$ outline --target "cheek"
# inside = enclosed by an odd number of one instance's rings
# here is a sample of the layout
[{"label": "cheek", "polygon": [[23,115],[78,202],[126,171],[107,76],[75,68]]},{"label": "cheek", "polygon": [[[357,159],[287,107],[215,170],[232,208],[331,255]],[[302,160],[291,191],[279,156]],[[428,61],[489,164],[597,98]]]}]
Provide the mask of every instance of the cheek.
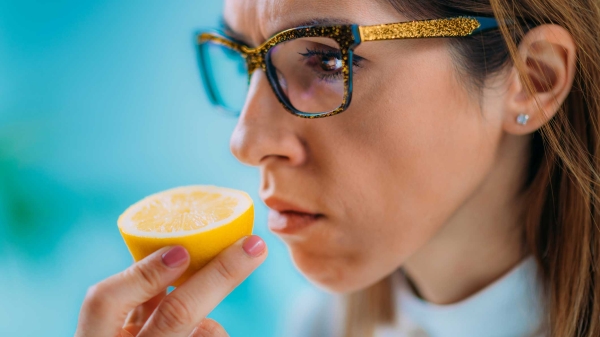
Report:
[{"label": "cheek", "polygon": [[457,77],[452,60],[445,45],[421,50],[418,55],[408,56],[386,71],[377,74],[380,85],[363,89],[370,94],[362,101],[356,114],[368,114],[369,118],[353,125],[356,129],[349,132],[347,140],[354,139],[353,147],[361,150],[354,155],[365,158],[366,166],[359,168],[370,181],[371,189],[377,189],[377,196],[386,196],[380,202],[380,208],[404,219],[399,225],[410,225],[409,221],[423,226],[427,224],[438,225],[449,217],[482,181],[494,161],[495,151],[501,135],[501,123],[491,116],[482,116],[477,97],[469,94]]},{"label": "cheek", "polygon": [[351,110],[330,135],[335,134],[336,151],[329,154],[330,171],[335,172],[324,186],[335,184],[328,193],[334,192],[343,199],[336,223],[340,239],[336,241],[338,252],[345,252],[344,258],[326,259],[296,251],[296,259],[300,269],[323,277],[331,289],[344,291],[362,288],[377,281],[394,270],[434,236],[449,218],[476,189],[490,170],[501,133],[500,125],[491,118],[482,115],[477,102],[457,80],[449,56],[433,53],[414,60],[414,67],[405,67],[394,72],[379,74],[380,84],[367,88],[356,88],[369,95],[360,95],[367,98],[354,101]]}]

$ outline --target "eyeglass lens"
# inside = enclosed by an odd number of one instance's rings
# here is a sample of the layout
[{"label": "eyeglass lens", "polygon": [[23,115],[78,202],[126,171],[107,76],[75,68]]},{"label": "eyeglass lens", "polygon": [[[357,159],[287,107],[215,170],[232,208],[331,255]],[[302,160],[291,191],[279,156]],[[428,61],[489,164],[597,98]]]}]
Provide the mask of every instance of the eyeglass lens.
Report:
[{"label": "eyeglass lens", "polygon": [[[271,65],[268,70],[270,76],[274,78],[280,89],[280,93],[291,106],[300,112],[317,114],[330,112],[336,109],[342,104],[344,93],[344,84],[343,63],[339,45],[334,39],[317,37],[315,38],[299,38],[281,43],[272,48],[267,56],[267,61]],[[239,112],[243,107],[248,88],[248,82],[247,67],[244,58],[238,53],[221,44],[209,42],[203,46],[203,57],[209,71],[209,83],[221,104],[228,110]]]}]

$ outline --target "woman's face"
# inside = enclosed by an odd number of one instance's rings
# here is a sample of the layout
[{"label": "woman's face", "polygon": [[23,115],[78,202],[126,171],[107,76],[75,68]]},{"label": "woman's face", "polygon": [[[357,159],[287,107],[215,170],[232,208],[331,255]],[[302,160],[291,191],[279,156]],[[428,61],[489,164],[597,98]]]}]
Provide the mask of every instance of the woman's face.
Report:
[{"label": "woman's face", "polygon": [[[269,86],[265,73],[259,70],[253,75],[247,100],[231,139],[231,152],[243,163],[259,167],[261,174],[260,196],[270,208],[269,226],[288,246],[294,262],[304,275],[318,285],[331,291],[348,292],[369,286],[397,269],[434,236],[475,192],[492,168],[502,134],[500,113],[489,91],[484,91],[483,98],[468,92],[452,58],[447,39],[416,39],[364,43],[355,52],[366,60],[355,69],[353,101],[348,110],[338,115],[321,119],[301,119],[284,110]],[[256,46],[277,32],[317,19],[335,19],[364,25],[406,21],[405,17],[385,1],[331,0],[226,0],[224,16],[227,23],[248,45]],[[319,216],[300,216],[292,212],[283,212],[290,206]],[[291,230],[293,224],[307,225]]]}]

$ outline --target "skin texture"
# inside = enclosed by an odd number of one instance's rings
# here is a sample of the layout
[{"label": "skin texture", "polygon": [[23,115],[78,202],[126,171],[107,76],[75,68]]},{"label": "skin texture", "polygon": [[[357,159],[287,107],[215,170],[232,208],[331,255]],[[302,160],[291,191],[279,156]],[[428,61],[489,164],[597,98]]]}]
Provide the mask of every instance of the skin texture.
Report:
[{"label": "skin texture", "polygon": [[[292,235],[282,235],[297,268],[316,285],[332,292],[348,292],[366,288],[403,266],[419,295],[431,302],[445,304],[461,300],[481,289],[514,267],[528,253],[520,251],[522,220],[526,207],[519,193],[528,164],[530,135],[551,118],[570,90],[575,70],[575,45],[569,33],[556,25],[545,25],[532,30],[519,46],[522,59],[541,61],[544,67],[527,66],[527,76],[540,81],[545,72],[549,89],[538,87],[535,95],[528,95],[513,66],[488,79],[482,93],[469,91],[452,58],[447,39],[429,39],[371,42],[361,45],[355,52],[366,60],[355,72],[353,101],[349,109],[338,116],[314,120],[301,119],[286,112],[276,99],[262,70],[253,75],[247,100],[231,139],[231,152],[243,163],[260,168],[261,181],[260,194],[262,199],[275,197],[324,216],[317,224]],[[312,0],[225,0],[224,19],[239,38],[251,46],[257,46],[275,33],[313,19],[328,18],[339,19],[364,25],[407,21],[385,1],[333,0],[325,2]],[[530,114],[527,126],[518,125],[515,120],[519,113]],[[536,99],[543,110],[536,109]]]}]

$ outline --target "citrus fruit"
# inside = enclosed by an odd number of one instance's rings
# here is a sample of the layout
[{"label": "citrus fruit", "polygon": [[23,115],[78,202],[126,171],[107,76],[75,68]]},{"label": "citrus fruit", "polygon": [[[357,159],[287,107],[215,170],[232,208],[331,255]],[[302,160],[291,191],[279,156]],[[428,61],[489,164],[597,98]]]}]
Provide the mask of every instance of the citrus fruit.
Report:
[{"label": "citrus fruit", "polygon": [[174,188],[148,196],[129,207],[117,220],[118,227],[129,250],[136,262],[165,246],[180,245],[186,248],[190,256],[190,265],[181,277],[171,285],[178,286],[206,264],[223,250],[241,238],[252,234],[254,215],[253,201],[248,194],[242,191],[221,187],[205,185],[197,185]]}]

